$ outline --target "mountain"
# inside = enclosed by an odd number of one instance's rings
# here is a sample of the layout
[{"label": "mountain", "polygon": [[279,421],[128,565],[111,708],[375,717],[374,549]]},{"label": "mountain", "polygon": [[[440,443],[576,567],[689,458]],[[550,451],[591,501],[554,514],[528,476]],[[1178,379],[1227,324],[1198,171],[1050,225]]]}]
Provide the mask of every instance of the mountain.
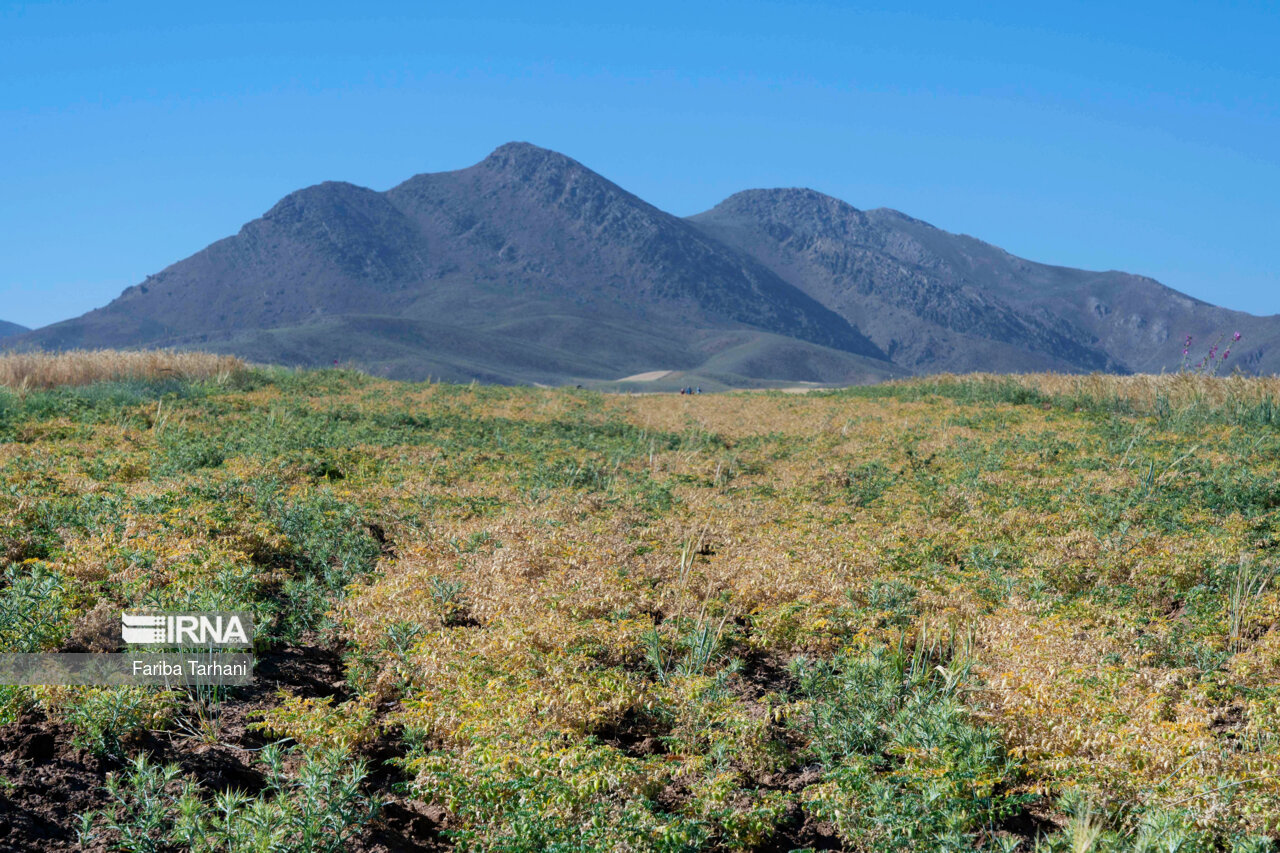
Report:
[{"label": "mountain", "polygon": [[0,338],[11,336],[28,331],[26,327],[10,322],[0,320]]},{"label": "mountain", "polygon": [[1151,372],[1178,369],[1186,335],[1193,335],[1192,357],[1202,356],[1215,339],[1240,331],[1244,337],[1230,363],[1255,372],[1280,371],[1280,317],[1260,317],[1216,307],[1173,290],[1149,278],[1118,272],[1092,272],[1029,262],[971,237],[949,233],[888,208],[863,212],[839,200],[807,189],[747,190],[689,219],[711,237],[746,251],[791,284],[858,325],[897,364],[916,372],[1033,370]]},{"label": "mountain", "polygon": [[1179,367],[1185,335],[1193,335],[1193,359],[1224,334],[1243,333],[1230,364],[1258,373],[1280,371],[1280,317],[1255,317],[1198,301],[1142,276],[1050,266],[1021,259],[971,237],[946,232],[894,210],[863,210],[808,189],[749,190],[732,196],[709,211],[684,219],[663,212],[566,156],[525,143],[510,143],[470,168],[416,176],[385,192],[332,181],[294,192],[238,232],[130,287],[109,305],[77,318],[5,338],[5,348],[184,347],[237,353],[252,360],[297,365],[349,363],[389,377],[597,385],[630,379],[618,387],[700,385],[712,388],[800,382],[854,383],[935,371],[1155,372]]},{"label": "mountain", "polygon": [[[747,254],[720,243],[686,221],[661,211],[565,156],[524,143],[504,144],[476,166],[453,172],[419,175],[383,193],[343,183],[324,183],[291,194],[239,232],[131,287],[108,306],[23,336],[14,345],[54,348],[113,346],[176,346],[228,351],[267,361],[304,364],[352,362],[379,373],[408,378],[435,377],[503,382],[610,379],[654,368],[695,370],[730,349],[751,354],[712,365],[727,385],[746,380],[868,381],[904,374],[852,324],[785,281]],[[740,362],[752,370],[746,377],[735,373]]]}]

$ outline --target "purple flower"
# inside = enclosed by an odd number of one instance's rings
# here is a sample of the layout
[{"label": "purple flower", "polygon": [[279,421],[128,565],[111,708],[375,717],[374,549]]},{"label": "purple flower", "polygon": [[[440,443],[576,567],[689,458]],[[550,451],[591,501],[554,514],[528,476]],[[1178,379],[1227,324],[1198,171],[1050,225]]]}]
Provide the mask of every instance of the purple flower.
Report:
[{"label": "purple flower", "polygon": [[1227,359],[1230,354],[1230,349],[1228,348],[1229,349],[1225,350],[1222,356],[1223,360]]},{"label": "purple flower", "polygon": [[1233,336],[1233,341],[1236,342],[1240,341],[1242,337],[1241,333],[1237,332],[1235,332]]}]

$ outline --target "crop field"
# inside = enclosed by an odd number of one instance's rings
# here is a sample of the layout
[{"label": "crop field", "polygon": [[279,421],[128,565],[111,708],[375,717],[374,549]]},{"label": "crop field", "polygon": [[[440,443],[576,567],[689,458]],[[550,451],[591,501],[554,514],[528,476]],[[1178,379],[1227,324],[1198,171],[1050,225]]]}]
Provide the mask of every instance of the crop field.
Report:
[{"label": "crop field", "polygon": [[44,380],[30,365],[0,395],[0,651],[88,651],[126,607],[253,612],[257,676],[250,688],[0,687],[0,849],[137,851],[716,850],[1266,851],[1280,834],[1280,393],[1273,380],[1199,377],[940,377],[813,394],[621,395],[577,390],[394,383],[347,371],[292,372],[225,362],[187,373],[90,371],[79,385]]}]

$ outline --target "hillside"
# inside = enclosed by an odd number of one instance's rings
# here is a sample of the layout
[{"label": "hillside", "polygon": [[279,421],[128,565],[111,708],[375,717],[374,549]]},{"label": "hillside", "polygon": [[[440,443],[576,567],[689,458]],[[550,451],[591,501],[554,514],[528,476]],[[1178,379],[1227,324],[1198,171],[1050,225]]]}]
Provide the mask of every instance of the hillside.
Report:
[{"label": "hillside", "polygon": [[1217,337],[1242,332],[1244,345],[1236,349],[1230,364],[1254,373],[1280,371],[1280,318],[1255,316],[1219,308],[1186,296],[1147,278],[1120,272],[1093,272],[1028,262],[972,237],[951,234],[891,209],[863,211],[812,190],[781,189],[745,191],[690,219],[709,235],[746,251],[788,281],[863,329],[894,362],[915,372],[1064,370],[1071,371],[1156,372],[1178,368],[1186,335],[1193,335],[1193,356],[1202,356]]},{"label": "hillside", "polygon": [[696,369],[730,340],[762,335],[803,341],[812,353],[783,378],[852,383],[902,374],[852,325],[748,257],[646,203],[565,156],[524,144],[509,144],[468,170],[417,176],[383,194],[344,183],[326,183],[293,193],[238,233],[150,277],[104,308],[25,336],[20,344],[52,348],[130,346],[194,346],[287,364],[355,363],[374,372],[400,377],[547,383],[622,377],[648,368]]},{"label": "hillside", "polygon": [[211,350],[284,365],[349,364],[393,378],[615,387],[621,378],[664,370],[692,385],[722,388],[796,383],[854,384],[941,371],[1160,372],[1179,368],[1187,334],[1193,362],[1225,335],[1244,335],[1222,368],[1269,374],[1280,369],[1280,317],[1255,317],[1195,300],[1142,276],[1050,266],[1021,259],[971,237],[946,232],[893,210],[863,210],[808,189],[747,190],[688,220],[667,214],[566,156],[525,143],[509,143],[469,169],[418,175],[384,192],[332,181],[296,191],[238,232],[132,286],[109,305],[80,317],[5,339],[6,348],[178,347]]},{"label": "hillside", "polygon": [[0,337],[6,337],[29,331],[27,328],[18,324],[0,320]]}]

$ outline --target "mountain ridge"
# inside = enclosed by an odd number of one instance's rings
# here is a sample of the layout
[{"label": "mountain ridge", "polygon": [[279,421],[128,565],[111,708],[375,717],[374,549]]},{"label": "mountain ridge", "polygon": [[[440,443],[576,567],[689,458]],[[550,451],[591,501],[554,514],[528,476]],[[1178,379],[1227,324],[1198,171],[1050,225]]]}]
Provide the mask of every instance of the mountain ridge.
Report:
[{"label": "mountain ridge", "polygon": [[1017,356],[1017,370],[1101,370],[1113,372],[1155,372],[1179,368],[1185,334],[1193,336],[1192,360],[1217,338],[1241,331],[1246,346],[1232,363],[1272,373],[1280,366],[1280,317],[1261,317],[1220,308],[1169,288],[1149,277],[1114,271],[1097,272],[1031,262],[969,235],[956,235],[888,207],[864,211],[807,188],[744,191],[689,219],[727,244],[746,247],[784,278],[843,315],[857,317],[861,328],[899,364],[919,372],[989,370]]},{"label": "mountain ridge", "polygon": [[[735,332],[799,339],[815,346],[806,377],[815,381],[865,381],[903,373],[847,321],[781,280],[750,257],[710,240],[697,229],[639,199],[566,156],[514,142],[467,169],[417,175],[382,193],[343,182],[325,182],[288,194],[257,220],[127,290],[108,306],[20,337],[11,345],[62,348],[77,346],[193,346],[300,364],[351,362],[388,375],[518,381],[604,380],[659,365],[691,370],[711,357],[715,336]],[[550,326],[576,330],[558,349],[544,346]],[[386,347],[385,335],[398,342],[384,359],[364,355]],[[317,323],[346,334],[319,335]],[[832,360],[827,349],[845,354]]]},{"label": "mountain ridge", "polygon": [[805,188],[745,190],[690,218],[670,215],[565,155],[526,143],[506,143],[469,168],[417,174],[383,192],[332,180],[293,191],[238,231],[127,289],[113,302],[80,317],[6,337],[5,348],[193,346],[289,364],[352,363],[384,375],[498,382],[597,383],[656,369],[708,373],[708,383],[727,386],[798,381],[845,384],[933,371],[1003,370],[1132,371],[1173,369],[1181,355],[1181,337],[1244,331],[1248,346],[1233,362],[1255,371],[1280,368],[1280,318],[1260,318],[1202,303],[1143,276],[1038,265],[968,235],[954,235],[888,207],[866,211]]}]

